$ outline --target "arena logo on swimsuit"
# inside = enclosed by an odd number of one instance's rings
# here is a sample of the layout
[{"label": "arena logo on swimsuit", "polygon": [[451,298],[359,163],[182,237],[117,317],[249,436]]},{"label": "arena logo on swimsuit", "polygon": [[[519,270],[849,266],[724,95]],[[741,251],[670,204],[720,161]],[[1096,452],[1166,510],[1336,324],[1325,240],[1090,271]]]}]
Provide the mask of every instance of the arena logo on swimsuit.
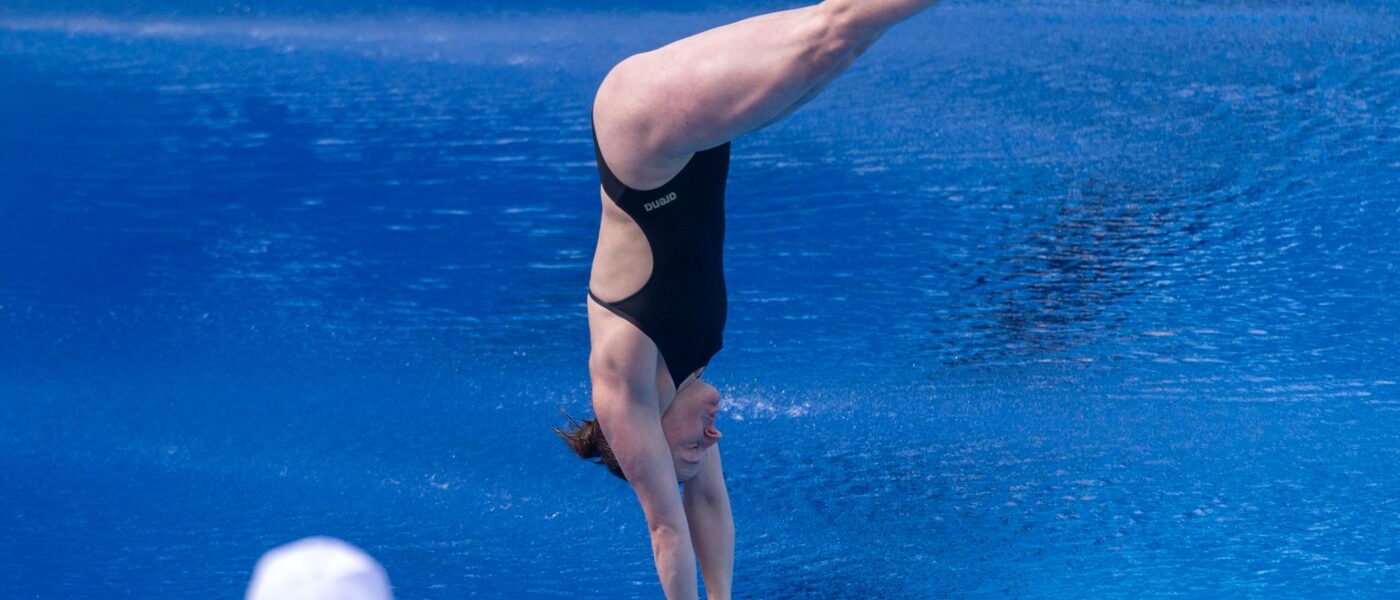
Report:
[{"label": "arena logo on swimsuit", "polygon": [[645,210],[648,212],[666,205],[673,201],[677,198],[677,192],[671,192],[671,193],[655,201],[646,203],[644,205]]}]

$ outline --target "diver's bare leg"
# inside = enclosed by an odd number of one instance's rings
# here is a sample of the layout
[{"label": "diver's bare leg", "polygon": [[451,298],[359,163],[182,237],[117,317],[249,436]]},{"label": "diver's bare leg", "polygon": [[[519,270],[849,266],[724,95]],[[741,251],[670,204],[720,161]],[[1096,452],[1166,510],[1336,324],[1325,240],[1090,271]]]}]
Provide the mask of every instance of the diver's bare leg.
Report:
[{"label": "diver's bare leg", "polygon": [[774,121],[812,98],[892,26],[933,4],[937,0],[828,0],[818,5],[766,14],[709,30],[624,60],[608,76],[600,87],[594,113],[600,141],[610,163],[620,163],[619,177],[629,184],[663,183],[694,152],[715,146]]}]

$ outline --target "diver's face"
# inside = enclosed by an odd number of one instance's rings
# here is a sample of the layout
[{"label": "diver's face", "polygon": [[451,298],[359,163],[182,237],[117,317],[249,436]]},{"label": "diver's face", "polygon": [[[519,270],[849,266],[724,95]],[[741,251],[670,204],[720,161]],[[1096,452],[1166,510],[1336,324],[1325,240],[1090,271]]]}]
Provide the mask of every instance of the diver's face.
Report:
[{"label": "diver's face", "polygon": [[719,392],[712,386],[696,378],[676,392],[675,400],[661,417],[662,428],[672,455],[678,481],[683,482],[693,478],[700,470],[712,446],[722,437],[715,425],[719,404]]}]

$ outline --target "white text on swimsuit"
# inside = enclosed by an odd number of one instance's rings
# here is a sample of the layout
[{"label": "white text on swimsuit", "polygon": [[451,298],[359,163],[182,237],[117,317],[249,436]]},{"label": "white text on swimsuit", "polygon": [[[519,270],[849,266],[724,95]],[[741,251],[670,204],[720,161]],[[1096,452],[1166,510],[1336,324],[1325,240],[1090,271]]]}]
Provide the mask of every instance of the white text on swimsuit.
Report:
[{"label": "white text on swimsuit", "polygon": [[676,192],[671,192],[671,193],[657,200],[650,202],[644,204],[644,208],[648,212],[666,205],[678,198]]}]

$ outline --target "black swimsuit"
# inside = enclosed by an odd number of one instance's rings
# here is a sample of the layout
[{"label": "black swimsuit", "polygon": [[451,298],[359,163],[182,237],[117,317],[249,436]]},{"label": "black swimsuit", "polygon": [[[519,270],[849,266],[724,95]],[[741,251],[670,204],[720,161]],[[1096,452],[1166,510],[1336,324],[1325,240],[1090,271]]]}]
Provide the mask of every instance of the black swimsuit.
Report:
[{"label": "black swimsuit", "polygon": [[677,388],[691,374],[703,368],[722,347],[722,334],[728,308],[722,261],[724,234],[724,199],[729,161],[730,143],[696,153],[680,172],[666,184],[650,190],[635,190],[624,185],[609,169],[599,147],[595,129],[593,141],[603,189],[610,199],[637,223],[649,243],[652,255],[652,274],[637,292],[615,302],[604,302],[590,290],[589,295],[596,303],[632,323],[656,345]]}]

